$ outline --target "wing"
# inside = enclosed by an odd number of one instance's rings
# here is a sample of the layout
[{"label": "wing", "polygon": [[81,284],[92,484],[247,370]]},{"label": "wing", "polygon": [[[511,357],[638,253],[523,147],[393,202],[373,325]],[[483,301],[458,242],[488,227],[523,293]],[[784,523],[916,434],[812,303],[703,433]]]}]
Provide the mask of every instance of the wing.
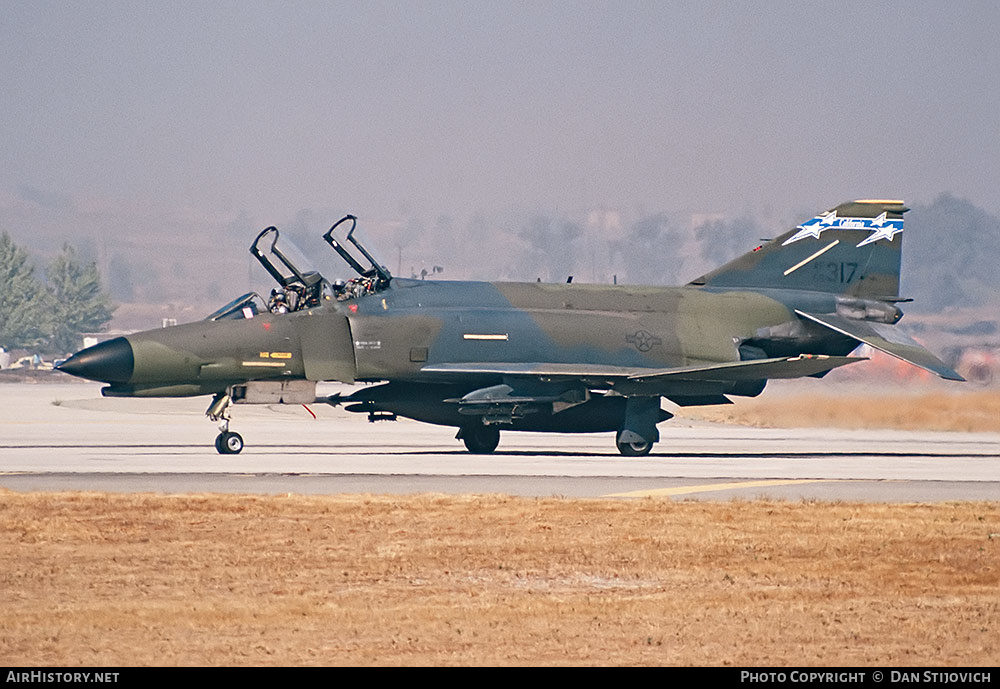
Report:
[{"label": "wing", "polygon": [[865,358],[816,355],[796,356],[668,368],[629,367],[595,364],[574,364],[550,362],[462,362],[423,365],[421,381],[389,383],[360,389],[347,397],[329,397],[330,404],[349,403],[348,411],[368,412],[370,420],[378,420],[380,413],[398,414],[445,425],[462,425],[462,417],[482,417],[484,425],[521,423],[529,417],[540,419],[541,428],[551,430],[621,430],[608,421],[622,414],[638,425],[646,424],[648,436],[629,427],[641,437],[656,437],[655,424],[673,415],[659,408],[659,397],[665,397],[679,406],[731,404],[727,395],[754,396],[762,392],[767,378],[788,378],[818,375]]},{"label": "wing", "polygon": [[484,375],[521,376],[555,380],[560,379],[601,380],[611,383],[630,381],[636,383],[695,381],[737,382],[774,378],[791,378],[817,375],[841,366],[865,360],[865,357],[843,357],[805,354],[793,357],[782,357],[694,366],[657,369],[652,368],[534,362],[530,363],[477,363],[473,362],[436,364],[423,367],[421,372],[457,376],[475,374]]},{"label": "wing", "polygon": [[[447,363],[424,366],[421,371],[444,381],[468,381],[470,376],[484,381],[484,387],[454,401],[463,406],[502,402],[513,404],[548,403],[558,399],[571,405],[587,400],[590,390],[607,390],[621,395],[664,396],[680,406],[731,404],[725,394],[758,395],[768,378],[790,378],[821,375],[835,368],[866,359],[862,357],[842,357],[815,355],[795,356],[661,369],[588,364],[538,363]],[[494,385],[485,383],[492,378]]]}]

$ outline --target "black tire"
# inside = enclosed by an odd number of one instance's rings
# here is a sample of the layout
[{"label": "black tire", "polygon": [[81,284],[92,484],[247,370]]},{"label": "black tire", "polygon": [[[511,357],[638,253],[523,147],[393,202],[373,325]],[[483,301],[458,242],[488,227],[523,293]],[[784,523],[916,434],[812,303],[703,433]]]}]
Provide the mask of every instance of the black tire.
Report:
[{"label": "black tire", "polygon": [[217,451],[221,454],[238,454],[242,451],[244,444],[242,437],[238,433],[232,432],[225,432],[219,434],[216,439],[215,444]]},{"label": "black tire", "polygon": [[484,425],[464,427],[462,434],[462,439],[468,451],[474,454],[490,454],[497,448],[500,438],[500,432],[498,428]]},{"label": "black tire", "polygon": [[634,443],[622,442],[621,437],[622,434],[620,430],[616,437],[616,444],[620,453],[624,456],[634,457],[641,456],[645,456],[650,453],[654,443],[650,442]]}]

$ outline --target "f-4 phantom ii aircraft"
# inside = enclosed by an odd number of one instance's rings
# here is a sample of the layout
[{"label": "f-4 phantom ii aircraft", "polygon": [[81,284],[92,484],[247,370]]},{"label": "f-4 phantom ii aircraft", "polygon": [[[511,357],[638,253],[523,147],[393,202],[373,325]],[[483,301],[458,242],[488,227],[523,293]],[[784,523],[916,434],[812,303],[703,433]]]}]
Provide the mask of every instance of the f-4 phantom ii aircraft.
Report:
[{"label": "f-4 phantom ii aircraft", "polygon": [[[835,368],[865,360],[849,354],[863,343],[952,381],[962,377],[893,325],[901,318],[899,284],[904,204],[895,200],[860,200],[841,204],[682,287],[415,280],[392,277],[355,236],[356,217],[344,216],[323,237],[357,275],[350,280],[331,283],[315,272],[304,272],[278,244],[279,232],[273,226],[260,233],[249,250],[279,284],[266,301],[254,293],[246,294],[202,321],[115,338],[79,352],[59,367],[64,372],[105,383],[104,396],[159,397],[214,395],[206,414],[221,425],[215,448],[222,454],[240,453],[244,440],[229,428],[231,403],[331,403],[378,420],[402,417],[454,427],[471,453],[490,453],[498,446],[501,431],[615,432],[618,450],[626,456],[645,456],[659,439],[657,424],[673,416],[661,408],[661,397],[679,406],[728,404],[731,396],[757,396],[773,378],[821,377]],[[349,395],[316,399],[317,381],[372,382]]]}]

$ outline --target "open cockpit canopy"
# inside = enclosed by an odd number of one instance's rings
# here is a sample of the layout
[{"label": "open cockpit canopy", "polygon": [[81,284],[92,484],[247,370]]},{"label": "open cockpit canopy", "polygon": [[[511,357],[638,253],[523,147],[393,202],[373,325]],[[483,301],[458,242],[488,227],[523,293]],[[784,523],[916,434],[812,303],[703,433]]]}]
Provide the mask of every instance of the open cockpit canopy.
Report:
[{"label": "open cockpit canopy", "polygon": [[281,247],[277,246],[281,234],[276,227],[272,226],[265,229],[258,234],[250,248],[250,252],[278,284],[279,288],[273,289],[267,304],[267,309],[274,313],[280,313],[318,306],[321,302],[325,288],[329,284],[318,271],[304,270],[299,267],[307,264],[303,255],[292,242],[285,241]]},{"label": "open cockpit canopy", "polygon": [[333,287],[337,299],[342,301],[377,292],[388,287],[392,278],[387,268],[379,263],[355,235],[357,227],[357,217],[352,215],[346,215],[339,220],[323,235],[324,239],[359,276],[344,283],[336,282]]},{"label": "open cockpit canopy", "polygon": [[[317,271],[303,269],[309,262],[293,242],[281,238],[279,230],[272,225],[258,234],[250,248],[250,252],[278,284],[263,307],[273,313],[283,313],[317,306],[331,294],[339,301],[345,301],[380,291],[388,287],[392,278],[387,268],[378,262],[356,235],[357,217],[352,215],[344,215],[322,237],[357,275],[353,278],[330,283]],[[213,314],[210,318],[239,317],[245,308],[251,308],[251,316],[260,310],[251,297],[257,296],[251,293],[232,302]]]}]

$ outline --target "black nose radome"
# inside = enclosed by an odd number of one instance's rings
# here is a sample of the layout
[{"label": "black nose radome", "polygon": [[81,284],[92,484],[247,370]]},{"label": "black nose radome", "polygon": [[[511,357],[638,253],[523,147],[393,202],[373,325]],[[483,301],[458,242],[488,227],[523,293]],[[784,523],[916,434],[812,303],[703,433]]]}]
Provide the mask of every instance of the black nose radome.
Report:
[{"label": "black nose radome", "polygon": [[131,379],[134,367],[134,358],[131,344],[122,336],[98,344],[83,350],[74,355],[56,368],[61,371],[83,378],[110,383],[126,383]]}]

